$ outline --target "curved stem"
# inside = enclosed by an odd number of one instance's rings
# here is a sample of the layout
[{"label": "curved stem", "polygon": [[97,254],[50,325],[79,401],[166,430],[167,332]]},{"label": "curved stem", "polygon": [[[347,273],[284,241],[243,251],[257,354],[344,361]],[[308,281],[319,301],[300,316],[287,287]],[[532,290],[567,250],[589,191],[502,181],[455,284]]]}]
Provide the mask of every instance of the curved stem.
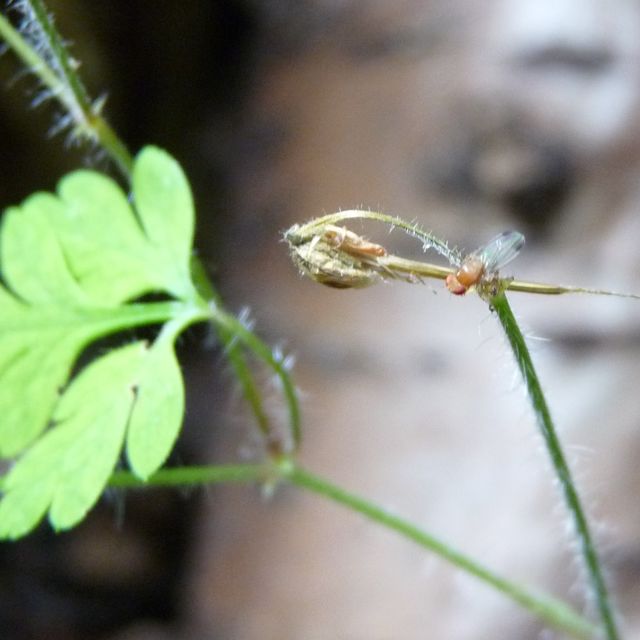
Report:
[{"label": "curved stem", "polygon": [[326,226],[349,219],[363,219],[381,222],[393,228],[402,229],[405,233],[422,241],[424,250],[431,248],[444,257],[453,265],[459,265],[462,259],[460,252],[454,247],[450,247],[447,242],[439,238],[432,233],[425,231],[419,227],[417,223],[409,223],[397,217],[377,212],[361,210],[346,210],[316,218],[302,225],[295,225],[285,232],[285,239],[290,238],[298,234],[302,236],[320,231]]},{"label": "curved stem", "polygon": [[540,430],[574,525],[584,563],[586,567],[591,587],[595,597],[599,614],[608,640],[618,640],[619,636],[611,603],[596,549],[584,510],[559,439],[526,343],[504,293],[501,293],[491,299],[490,304],[495,311],[505,332],[526,385]]},{"label": "curved stem", "polygon": [[[250,407],[260,431],[268,442],[271,432],[270,421],[264,406],[261,393],[248,365],[243,353],[234,337],[233,333],[223,327],[218,327],[218,335],[237,378],[242,388],[243,394]],[[201,296],[219,308],[222,304],[221,297],[208,278],[202,261],[194,255],[191,261],[191,274],[195,286]]]},{"label": "curved stem", "polygon": [[577,638],[586,639],[594,637],[598,629],[560,600],[536,592],[504,579],[485,567],[408,521],[330,482],[295,465],[288,458],[278,464],[226,465],[202,467],[171,468],[159,470],[145,482],[129,472],[119,471],[112,475],[109,486],[123,488],[192,486],[213,483],[223,483],[276,482],[279,478],[343,506],[390,530],[432,552],[467,573],[474,576],[497,590],[555,628],[562,630]]},{"label": "curved stem", "polygon": [[300,468],[295,467],[286,475],[290,482],[320,495],[344,506],[389,529],[393,530],[444,559],[465,572],[492,586],[504,595],[555,627],[566,631],[579,638],[591,638],[597,632],[596,628],[563,602],[534,592],[500,577],[487,568],[411,523],[387,511],[376,505]]},{"label": "curved stem", "polygon": [[108,154],[118,167],[123,177],[130,181],[131,175],[133,168],[133,159],[127,147],[107,121],[98,113],[92,113],[87,114],[87,123],[100,145]]},{"label": "curved stem", "polygon": [[[295,386],[287,368],[285,359],[275,355],[271,349],[249,330],[234,316],[224,311],[220,307],[214,306],[211,315],[211,320],[224,335],[231,338],[230,342],[233,346],[233,339],[239,340],[277,374],[288,409],[292,443],[294,451],[298,448],[301,440],[301,424],[299,403]],[[269,425],[264,425],[266,429],[267,441],[272,454],[277,457],[285,453],[284,448]],[[251,379],[245,390],[252,394],[257,392]],[[240,371],[246,370],[246,362],[233,362],[238,372],[237,364],[240,364]],[[256,400],[254,396],[249,396],[250,404]]]}]

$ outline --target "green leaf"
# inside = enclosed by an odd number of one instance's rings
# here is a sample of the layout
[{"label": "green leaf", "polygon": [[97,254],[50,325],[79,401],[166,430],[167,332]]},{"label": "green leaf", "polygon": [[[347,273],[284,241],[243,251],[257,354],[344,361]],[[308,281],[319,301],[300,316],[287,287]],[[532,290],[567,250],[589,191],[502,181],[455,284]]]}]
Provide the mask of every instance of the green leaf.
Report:
[{"label": "green leaf", "polygon": [[55,528],[62,529],[70,527],[82,518],[97,499],[117,461],[131,409],[135,399],[135,376],[147,351],[143,343],[138,342],[112,352],[96,361],[86,368],[63,395],[53,416],[55,424],[22,458],[7,476],[4,489],[7,494],[0,504],[0,537],[14,538],[25,534],[37,523],[46,509],[50,507],[50,519]]},{"label": "green leaf", "polygon": [[[0,342],[0,450],[3,456],[10,456],[22,450],[45,428],[58,396],[58,390],[65,382],[74,359],[84,341],[84,333],[80,330],[66,335],[43,328],[40,338],[34,331],[18,331],[3,335]],[[29,339],[33,340],[31,345],[26,344]]]},{"label": "green leaf", "polygon": [[149,245],[125,195],[111,179],[91,171],[85,170],[72,173],[61,181],[58,187],[58,206],[51,209],[51,218],[68,261],[72,274],[79,284],[96,303],[112,306],[155,289],[162,290],[161,282],[156,282],[150,269],[156,261]]},{"label": "green leaf", "polygon": [[184,409],[184,391],[181,373],[173,348],[172,340],[158,339],[149,353],[145,367],[138,381],[137,400],[129,424],[127,436],[127,456],[130,468],[140,477],[146,479],[164,463],[174,444],[180,428]]},{"label": "green leaf", "polygon": [[190,284],[190,261],[194,230],[193,201],[187,180],[178,163],[166,153],[154,147],[147,147],[141,151],[135,165],[132,179],[137,211],[148,239],[160,252],[166,255],[165,263],[184,266],[183,273],[176,272],[176,284],[181,285],[181,277],[186,285]]},{"label": "green leaf", "polygon": [[58,189],[61,206],[53,207],[51,211],[56,230],[74,277],[97,303],[114,305],[153,291],[163,291],[183,300],[193,297],[193,286],[190,279],[189,264],[193,232],[193,203],[187,180],[179,166],[168,154],[154,147],[145,147],[136,159],[133,176],[133,202],[137,213],[136,217],[125,195],[111,179],[92,171],[76,171],[62,180]]},{"label": "green leaf", "polygon": [[[165,461],[177,437],[184,408],[182,379],[173,349],[174,337],[188,324],[209,317],[206,305],[195,291],[188,272],[193,230],[193,207],[189,186],[178,164],[163,151],[149,146],[140,153],[134,166],[133,208],[116,182],[94,171],[76,171],[61,180],[56,194],[39,193],[5,212],[0,231],[1,276],[6,286],[0,285],[0,457],[20,456],[3,483],[0,504],[0,537],[17,537],[29,531],[49,509],[54,527],[64,529],[76,523],[95,502],[115,465],[127,437],[128,457],[134,472],[145,479]],[[169,322],[150,349],[140,342],[99,356],[70,381],[70,373],[80,353],[96,338],[139,326]],[[155,291],[174,299],[163,302],[136,303],[132,300]]]},{"label": "green leaf", "polygon": [[2,269],[4,278],[9,287],[21,298],[32,303],[82,304],[84,294],[69,271],[54,228],[50,222],[62,206],[59,200],[50,194],[41,193],[31,197],[20,208],[16,207],[10,208],[4,215],[0,240],[0,254],[2,258]]}]

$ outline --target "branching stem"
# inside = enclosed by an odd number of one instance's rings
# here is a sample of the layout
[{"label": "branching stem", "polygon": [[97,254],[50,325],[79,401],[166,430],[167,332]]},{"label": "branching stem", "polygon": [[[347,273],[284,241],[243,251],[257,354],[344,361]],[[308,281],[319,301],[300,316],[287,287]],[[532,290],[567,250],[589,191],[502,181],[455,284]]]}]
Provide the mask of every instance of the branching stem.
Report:
[{"label": "branching stem", "polygon": [[[89,139],[96,141],[114,160],[126,179],[130,182],[133,160],[125,145],[101,114],[99,105],[92,103],[42,0],[25,0],[24,6],[25,20],[33,21],[32,27],[37,31],[43,55],[0,13],[0,35],[24,63],[27,68],[38,77],[53,97],[58,100],[69,115],[77,132]],[[210,301],[215,312],[208,314],[208,320],[212,317],[228,356],[258,425],[271,448],[278,446],[258,387],[242,352],[237,345],[236,330],[242,332],[241,339],[251,350],[258,349],[257,354],[274,369],[281,381],[286,401],[289,407],[294,447],[298,445],[300,439],[299,412],[294,386],[286,369],[273,355],[270,349],[230,316],[222,312],[220,298],[208,279],[200,261],[194,257],[192,264],[192,273],[202,294]]]},{"label": "branching stem", "polygon": [[349,509],[415,543],[496,589],[552,626],[568,633],[577,638],[586,639],[594,637],[597,631],[593,625],[561,601],[523,587],[501,577],[417,526],[371,502],[295,465],[292,461],[287,459],[278,464],[230,465],[203,467],[171,468],[159,470],[146,482],[135,477],[132,473],[123,471],[114,473],[109,484],[114,487],[129,488],[150,486],[167,487],[202,485],[212,483],[239,483],[264,482],[273,484],[278,480],[286,481]]},{"label": "branching stem", "polygon": [[[266,414],[261,418],[261,414],[256,412],[258,423],[266,438],[270,453],[277,458],[286,453],[297,450],[300,444],[301,438],[300,410],[297,391],[287,368],[285,359],[279,357],[251,331],[244,326],[236,317],[224,311],[212,302],[211,322],[215,325],[223,339],[227,340],[227,349],[231,348],[233,356],[232,363],[237,373],[251,375],[243,359],[240,363],[235,359],[240,356],[236,351],[236,341],[240,342],[274,371],[280,383],[282,393],[288,408],[291,443],[283,443],[266,420]],[[244,390],[252,407],[262,411],[262,404],[258,397],[253,396],[258,391],[251,377],[247,380],[240,378]]]}]

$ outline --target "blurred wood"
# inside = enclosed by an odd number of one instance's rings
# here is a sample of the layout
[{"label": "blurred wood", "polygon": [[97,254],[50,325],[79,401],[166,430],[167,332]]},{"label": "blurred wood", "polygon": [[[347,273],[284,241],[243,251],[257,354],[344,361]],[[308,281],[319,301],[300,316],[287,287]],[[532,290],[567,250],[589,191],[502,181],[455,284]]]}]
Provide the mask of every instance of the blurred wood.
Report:
[{"label": "blurred wood", "polygon": [[[228,245],[222,280],[232,300],[250,304],[262,334],[284,339],[297,358],[296,377],[304,393],[305,436],[302,458],[310,467],[412,519],[506,575],[563,595],[580,607],[582,593],[562,514],[518,379],[493,319],[481,301],[396,283],[356,292],[332,291],[298,278],[277,235],[288,225],[339,209],[367,207],[415,220],[453,242],[472,249],[507,227],[522,229],[529,238],[525,251],[509,268],[517,278],[637,291],[637,196],[639,84],[632,68],[639,52],[628,33],[639,29],[638,11],[628,6],[561,2],[555,16],[550,3],[402,3],[382,12],[381,3],[369,2],[350,14],[345,26],[313,38],[310,46],[266,57],[244,116],[246,138],[262,142],[235,164],[237,217],[234,240]],[[468,640],[539,637],[541,625],[498,595],[406,543],[312,497],[285,489],[265,503],[254,491],[217,489],[207,504],[185,607],[200,628],[226,638],[425,638]],[[633,302],[589,297],[559,299],[512,294],[513,306],[534,336],[597,333],[599,340],[579,349],[565,341],[531,343],[550,401],[594,521],[609,523],[605,536],[597,525],[607,570],[619,592],[617,550],[634,548],[640,525],[634,491],[624,491],[636,468],[622,463],[637,454],[640,401],[630,388],[637,375],[638,342],[633,338],[620,350],[622,335],[635,336],[640,310]],[[419,246],[367,224],[364,235],[395,253],[422,254]],[[633,622],[639,606],[623,595],[624,613]],[[421,48],[412,36],[438,34]],[[234,429],[227,438],[238,447],[243,440]],[[583,30],[569,19],[584,12]],[[530,31],[518,12],[530,17]]]}]

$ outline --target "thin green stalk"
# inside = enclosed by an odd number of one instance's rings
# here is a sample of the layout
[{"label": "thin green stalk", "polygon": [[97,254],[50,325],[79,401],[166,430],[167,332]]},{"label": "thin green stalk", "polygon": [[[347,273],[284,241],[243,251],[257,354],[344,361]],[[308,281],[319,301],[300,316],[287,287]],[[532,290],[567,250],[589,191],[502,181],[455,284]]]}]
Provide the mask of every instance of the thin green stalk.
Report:
[{"label": "thin green stalk", "polygon": [[345,506],[384,527],[393,530],[422,547],[438,555],[460,569],[490,585],[506,596],[556,628],[561,629],[578,638],[592,638],[597,631],[595,627],[563,602],[554,598],[534,592],[500,577],[487,568],[416,526],[374,504],[298,467],[292,467],[286,476],[290,482]]},{"label": "thin green stalk", "polygon": [[74,321],[81,324],[93,326],[97,331],[114,332],[133,327],[164,323],[168,321],[178,320],[186,326],[194,323],[208,320],[210,316],[210,310],[205,306],[198,306],[194,304],[176,301],[132,303],[113,309],[109,308],[85,309],[75,317],[71,316],[70,322]]},{"label": "thin green stalk", "polygon": [[[279,379],[283,395],[288,408],[291,437],[294,452],[299,446],[301,439],[300,409],[296,389],[284,359],[277,357],[270,348],[240,322],[237,318],[215,306],[212,312],[211,320],[219,330],[240,341],[268,366],[273,370]],[[268,430],[268,443],[272,449],[271,453],[278,455],[285,453],[276,436],[269,425]],[[246,364],[243,360],[241,367],[246,369]],[[253,399],[249,398],[250,404]],[[253,384],[252,379],[249,385]]]},{"label": "thin green stalk", "polygon": [[57,73],[67,84],[82,114],[88,112],[91,108],[91,102],[87,91],[78,74],[74,72],[68,53],[62,41],[44,4],[41,0],[27,0],[24,5],[29,5],[47,43],[47,48],[55,62],[54,65],[57,69]]},{"label": "thin green stalk", "polygon": [[378,221],[388,225],[393,229],[397,227],[409,235],[414,237],[421,241],[425,250],[431,248],[444,257],[453,265],[460,265],[462,258],[460,252],[454,247],[450,247],[448,243],[431,233],[421,229],[417,223],[409,223],[397,217],[373,211],[359,210],[346,210],[322,216],[302,225],[295,225],[285,232],[284,236],[287,241],[296,243],[305,238],[309,239],[315,234],[321,234],[324,228],[335,223],[350,219],[362,219]]},{"label": "thin green stalk", "polygon": [[292,442],[294,450],[298,448],[301,438],[300,411],[296,390],[290,374],[282,361],[274,356],[272,350],[243,325],[239,320],[223,311],[221,297],[208,278],[202,263],[195,255],[191,262],[191,272],[196,288],[201,296],[209,301],[212,312],[211,320],[215,327],[247,401],[255,417],[258,427],[265,439],[270,453],[276,457],[284,455],[281,439],[274,431],[264,406],[261,393],[244,356],[238,344],[238,340],[242,342],[274,371],[280,380],[284,397],[288,407]]},{"label": "thin green stalk", "polygon": [[142,480],[129,471],[117,471],[113,473],[108,483],[110,487],[123,488],[142,488],[151,486],[158,487],[180,487],[222,483],[246,483],[266,480],[269,476],[269,469],[263,465],[251,464],[239,464],[235,465],[222,465],[169,468],[160,469],[147,480]]},{"label": "thin green stalk", "polygon": [[[219,326],[218,335],[220,340],[224,347],[227,356],[235,373],[236,378],[242,387],[243,394],[252,411],[259,429],[265,438],[269,440],[271,433],[270,421],[263,404],[261,393],[248,365],[243,353],[234,337],[233,333]],[[201,260],[193,255],[191,263],[191,272],[194,283],[200,295],[205,299],[214,302],[218,307],[222,305],[222,301],[217,291],[209,280]]]},{"label": "thin green stalk", "polygon": [[88,114],[88,123],[100,145],[115,162],[123,176],[129,179],[133,168],[133,159],[128,149],[108,122],[97,112]]},{"label": "thin green stalk", "polygon": [[46,63],[34,49],[28,44],[19,31],[15,29],[4,15],[0,12],[0,36],[22,61],[26,67],[37,75],[45,86],[51,90],[54,95],[61,93],[63,88],[60,80],[56,74],[50,69]]},{"label": "thin green stalk", "polygon": [[0,36],[23,62],[28,69],[36,75],[54,98],[58,100],[70,117],[77,131],[86,138],[97,141],[111,157],[125,176],[129,177],[133,164],[132,157],[124,144],[100,113],[101,102],[92,103],[86,90],[72,64],[60,37],[41,0],[30,0],[24,4],[31,9],[29,18],[37,23],[42,42],[42,49],[48,53],[46,57],[40,54],[9,22],[4,15],[0,14]]},{"label": "thin green stalk", "polygon": [[598,556],[586,516],[561,445],[526,343],[503,291],[491,299],[490,304],[495,311],[505,332],[526,385],[536,418],[574,525],[584,563],[587,571],[607,640],[618,640],[619,636],[612,607]]},{"label": "thin green stalk", "polygon": [[208,302],[209,313],[207,318],[213,325],[224,348],[246,400],[250,407],[260,431],[264,438],[270,455],[277,459],[288,452],[280,434],[275,430],[265,409],[261,393],[238,342],[242,343],[273,370],[280,381],[284,398],[289,412],[289,420],[293,450],[298,448],[301,438],[300,412],[296,389],[290,374],[285,365],[284,361],[274,355],[273,351],[236,318],[223,310],[220,296],[207,277],[203,263],[194,255],[191,261],[191,272],[197,292]]},{"label": "thin green stalk", "polygon": [[389,512],[365,499],[349,492],[318,476],[300,468],[287,459],[279,464],[261,464],[227,465],[203,467],[171,468],[159,470],[145,482],[127,471],[114,472],[108,486],[123,488],[139,488],[147,486],[168,487],[202,485],[212,483],[224,483],[275,482],[280,478],[362,515],[379,525],[395,532],[442,558],[467,573],[490,585],[552,626],[584,640],[594,637],[597,632],[596,627],[560,600],[530,590],[502,578],[483,566],[406,520]]}]

